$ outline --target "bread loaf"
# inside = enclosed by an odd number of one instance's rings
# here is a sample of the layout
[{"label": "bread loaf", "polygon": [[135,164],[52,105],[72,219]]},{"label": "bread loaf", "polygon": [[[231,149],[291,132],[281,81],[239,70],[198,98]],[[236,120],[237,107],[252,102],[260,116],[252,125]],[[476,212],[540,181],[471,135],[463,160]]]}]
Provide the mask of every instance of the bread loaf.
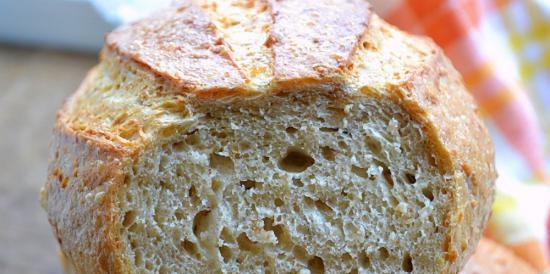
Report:
[{"label": "bread loaf", "polygon": [[489,215],[495,177],[493,147],[471,97],[464,88],[461,78],[438,47],[429,39],[407,35],[377,17],[364,0],[231,0],[183,1],[146,19],[120,28],[107,35],[100,63],[90,72],[77,92],[64,104],[57,117],[48,179],[42,191],[42,201],[62,251],[77,273],[457,273],[475,248]]}]

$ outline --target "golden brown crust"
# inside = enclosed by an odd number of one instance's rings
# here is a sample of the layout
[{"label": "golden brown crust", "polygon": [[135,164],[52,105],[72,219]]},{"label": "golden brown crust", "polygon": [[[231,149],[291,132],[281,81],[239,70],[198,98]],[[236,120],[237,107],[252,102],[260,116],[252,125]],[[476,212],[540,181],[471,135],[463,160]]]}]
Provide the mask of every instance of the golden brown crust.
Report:
[{"label": "golden brown crust", "polygon": [[66,116],[69,108],[73,107],[74,98],[82,93],[95,75],[95,70],[92,70],[77,92],[68,100],[58,115],[57,124],[54,130],[54,141],[52,145],[53,156],[49,164],[47,181],[42,192],[45,198],[49,221],[52,226],[67,265],[71,265],[76,273],[127,273],[127,266],[120,255],[122,248],[120,242],[115,219],[117,215],[114,200],[118,190],[124,184],[125,170],[131,156],[131,151],[122,145],[105,139],[91,131],[76,131],[71,128],[70,117]]},{"label": "golden brown crust", "polygon": [[131,59],[148,67],[154,72],[171,81],[183,91],[191,91],[196,92],[221,89],[231,89],[243,85],[246,80],[230,56],[228,47],[218,33],[215,26],[200,9],[186,1],[185,3],[173,8],[161,12],[147,19],[117,29],[108,35],[106,39],[106,46],[111,49]]},{"label": "golden brown crust", "polygon": [[[493,196],[493,184],[495,177],[493,149],[488,134],[476,112],[472,97],[466,91],[457,72],[432,42],[403,34],[370,13],[368,4],[361,0],[292,1],[270,1],[266,11],[261,8],[253,10],[250,22],[254,23],[254,12],[270,12],[272,18],[262,35],[255,29],[246,34],[265,38],[254,50],[249,50],[243,45],[232,47],[228,42],[240,39],[224,39],[224,35],[236,35],[229,31],[221,32],[219,24],[212,23],[212,13],[224,13],[212,6],[204,7],[186,2],[129,26],[122,27],[107,36],[105,53],[101,66],[90,74],[80,89],[65,105],[58,117],[53,148],[56,157],[51,162],[46,188],[49,218],[65,255],[72,261],[79,273],[127,273],[120,249],[117,214],[114,198],[138,153],[164,129],[164,121],[184,120],[193,116],[186,108],[192,99],[194,104],[231,96],[235,99],[252,99],[256,96],[284,96],[280,91],[291,92],[334,89],[334,96],[377,96],[389,98],[405,108],[423,128],[432,147],[436,165],[449,177],[447,182],[455,207],[450,209],[445,224],[451,230],[443,254],[446,265],[454,265],[448,272],[457,272],[465,253],[470,255],[486,222]],[[132,77],[150,76],[144,86],[154,82],[169,83],[160,94],[149,94],[147,90],[132,99],[131,107],[120,103],[131,98],[119,97],[118,102],[103,108],[104,102],[93,102],[98,108],[82,109],[91,106],[84,95],[88,92],[97,98],[101,96],[98,86],[103,77],[108,78],[109,66],[119,66],[117,74],[136,64],[141,65],[141,74],[135,72]],[[118,116],[137,126],[138,137],[133,139],[120,132],[121,124],[115,124]],[[251,85],[255,62],[271,66],[263,69],[261,85]],[[300,20],[291,20],[299,13]],[[119,87],[122,94],[126,87]]]},{"label": "golden brown crust", "polygon": [[68,132],[61,128],[57,128],[55,132],[53,148],[55,155],[50,164],[48,178],[45,188],[49,221],[56,235],[62,251],[75,267],[78,273],[123,273],[126,268],[125,264],[120,256],[122,248],[114,220],[117,215],[114,201],[118,188],[124,184],[124,160],[114,153],[104,150],[93,141],[89,141],[73,132]]},{"label": "golden brown crust", "polygon": [[351,59],[361,37],[366,30],[370,16],[370,5],[364,0],[342,1],[338,4],[338,8],[334,8],[334,1],[326,0],[309,0],[305,1],[299,0],[284,1],[270,0],[273,22],[268,42],[273,52],[274,59],[273,64],[276,81],[280,82],[303,79],[325,80],[340,76],[351,65]]},{"label": "golden brown crust", "polygon": [[480,242],[474,254],[460,273],[463,274],[515,274],[519,273],[526,274],[537,273],[537,271],[524,261],[517,257],[510,251],[494,242],[488,239],[484,238]]},{"label": "golden brown crust", "polygon": [[[184,3],[161,12],[149,18],[130,25],[119,28],[107,36],[106,45],[109,49],[145,66],[155,73],[176,84],[180,91],[203,94],[207,97],[223,97],[235,89],[247,89],[249,80],[244,71],[233,60],[231,47],[220,34],[203,9],[216,10],[216,6],[206,4],[200,5],[194,4],[209,1],[184,1]],[[273,82],[325,81],[339,79],[353,65],[351,60],[361,37],[366,31],[370,16],[370,6],[365,0],[341,1],[336,10],[334,1],[327,0],[319,1],[310,0],[306,1],[291,0],[281,1],[270,0],[266,8],[271,16],[270,26],[263,28],[268,34],[263,46],[267,47],[271,53],[271,69],[274,74]]]}]

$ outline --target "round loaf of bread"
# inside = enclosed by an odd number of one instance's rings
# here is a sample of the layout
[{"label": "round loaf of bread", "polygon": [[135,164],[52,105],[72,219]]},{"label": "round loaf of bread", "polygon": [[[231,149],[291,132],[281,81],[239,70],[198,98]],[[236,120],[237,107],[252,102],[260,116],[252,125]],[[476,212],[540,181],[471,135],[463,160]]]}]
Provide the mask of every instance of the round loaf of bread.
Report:
[{"label": "round loaf of bread", "polygon": [[66,260],[79,273],[457,273],[474,250],[489,215],[495,177],[493,147],[473,101],[451,63],[431,40],[403,33],[374,15],[365,0],[203,0],[181,2],[148,18],[119,28],[107,35],[100,63],[90,72],[77,92],[67,101],[58,114],[48,178],[42,192],[42,202]]}]

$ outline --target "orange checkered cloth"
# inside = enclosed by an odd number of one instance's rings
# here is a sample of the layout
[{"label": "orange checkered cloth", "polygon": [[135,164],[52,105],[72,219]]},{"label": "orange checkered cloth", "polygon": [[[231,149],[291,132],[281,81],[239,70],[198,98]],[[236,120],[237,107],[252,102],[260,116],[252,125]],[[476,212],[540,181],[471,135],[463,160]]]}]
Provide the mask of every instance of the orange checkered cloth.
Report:
[{"label": "orange checkered cloth", "polygon": [[493,35],[502,11],[515,1],[510,0],[371,0],[375,10],[391,23],[408,32],[430,36],[442,48],[462,75],[467,87],[472,93],[479,105],[482,113],[490,117],[496,127],[509,143],[523,157],[535,178],[542,182],[546,177],[544,162],[543,137],[534,109],[521,83],[516,66],[506,61],[512,54],[506,51],[507,43],[500,41]]}]

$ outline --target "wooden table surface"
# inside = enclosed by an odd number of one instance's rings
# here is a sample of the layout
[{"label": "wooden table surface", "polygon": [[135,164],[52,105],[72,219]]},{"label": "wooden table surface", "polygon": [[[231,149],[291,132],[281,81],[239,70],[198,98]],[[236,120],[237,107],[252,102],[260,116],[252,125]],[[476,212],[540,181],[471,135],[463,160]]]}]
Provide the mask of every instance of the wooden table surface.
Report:
[{"label": "wooden table surface", "polygon": [[40,186],[45,182],[48,156],[48,149],[56,111],[66,97],[76,89],[88,69],[97,62],[97,57],[44,50],[19,49],[0,45],[0,273],[12,274],[27,273],[61,273],[57,255],[57,247],[45,213],[40,207],[38,199]]}]

